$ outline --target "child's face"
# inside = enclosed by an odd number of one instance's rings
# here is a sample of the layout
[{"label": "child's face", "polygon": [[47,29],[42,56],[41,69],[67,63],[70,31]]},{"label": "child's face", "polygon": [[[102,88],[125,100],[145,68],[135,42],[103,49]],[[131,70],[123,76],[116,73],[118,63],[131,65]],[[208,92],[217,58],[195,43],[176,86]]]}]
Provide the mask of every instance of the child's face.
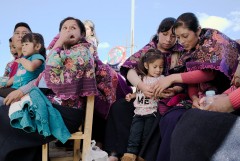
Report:
[{"label": "child's face", "polygon": [[85,25],[86,33],[86,37],[88,37],[93,35],[93,33],[91,29],[88,25]]},{"label": "child's face", "polygon": [[154,77],[158,77],[162,74],[164,66],[164,60],[162,59],[158,59],[153,62],[148,64],[146,62],[144,65],[145,67],[148,71],[148,76]]},{"label": "child's face", "polygon": [[15,45],[14,46],[13,42],[10,42],[9,45],[10,51],[14,58],[15,57],[17,56],[17,53]]},{"label": "child's face", "polygon": [[34,53],[38,53],[37,47],[35,46],[33,42],[25,42],[23,43],[22,44],[22,52],[24,56],[30,56],[34,54]]},{"label": "child's face", "polygon": [[60,34],[60,36],[62,36],[66,39],[65,42],[64,46],[65,45],[74,45],[78,43],[78,42],[81,38],[81,32],[79,27],[76,21],[74,20],[67,20],[62,26]]}]

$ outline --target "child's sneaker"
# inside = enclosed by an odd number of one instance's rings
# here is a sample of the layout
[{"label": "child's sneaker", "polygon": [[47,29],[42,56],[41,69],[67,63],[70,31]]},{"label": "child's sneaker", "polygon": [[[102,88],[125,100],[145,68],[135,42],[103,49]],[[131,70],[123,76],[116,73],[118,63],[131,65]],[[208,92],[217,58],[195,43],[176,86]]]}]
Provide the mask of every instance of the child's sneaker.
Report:
[{"label": "child's sneaker", "polygon": [[121,161],[136,161],[137,156],[134,154],[129,153],[125,153],[121,159]]}]

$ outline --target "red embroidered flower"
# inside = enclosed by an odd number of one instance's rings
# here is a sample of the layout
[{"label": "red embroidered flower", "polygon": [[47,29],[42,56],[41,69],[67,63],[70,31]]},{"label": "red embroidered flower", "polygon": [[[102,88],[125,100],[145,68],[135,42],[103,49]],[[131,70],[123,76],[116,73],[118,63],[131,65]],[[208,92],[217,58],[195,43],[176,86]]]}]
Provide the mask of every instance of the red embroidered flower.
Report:
[{"label": "red embroidered flower", "polygon": [[59,84],[60,82],[60,78],[59,77],[55,77],[51,76],[50,79],[51,82],[55,84]]},{"label": "red embroidered flower", "polygon": [[100,71],[100,73],[101,76],[106,76],[107,74],[108,73],[104,70]]},{"label": "red embroidered flower", "polygon": [[221,37],[223,36],[221,35],[216,32],[214,32],[213,35],[213,39],[218,41],[220,43],[228,43],[225,38]]},{"label": "red embroidered flower", "polygon": [[74,62],[71,58],[67,57],[69,58],[66,58],[64,62],[64,67],[65,65],[66,69],[70,69],[68,70],[72,69],[73,65],[74,67]]}]

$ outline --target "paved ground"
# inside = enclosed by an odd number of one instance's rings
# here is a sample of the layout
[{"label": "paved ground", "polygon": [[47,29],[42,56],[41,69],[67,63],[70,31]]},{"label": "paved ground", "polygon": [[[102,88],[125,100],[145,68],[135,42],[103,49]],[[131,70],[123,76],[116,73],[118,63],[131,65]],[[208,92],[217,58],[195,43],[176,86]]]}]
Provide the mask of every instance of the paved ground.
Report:
[{"label": "paved ground", "polygon": [[49,154],[50,158],[61,157],[68,157],[73,156],[73,151],[69,151],[71,150],[64,148],[66,147],[57,147],[56,148],[55,143],[54,141],[50,143],[49,144]]}]

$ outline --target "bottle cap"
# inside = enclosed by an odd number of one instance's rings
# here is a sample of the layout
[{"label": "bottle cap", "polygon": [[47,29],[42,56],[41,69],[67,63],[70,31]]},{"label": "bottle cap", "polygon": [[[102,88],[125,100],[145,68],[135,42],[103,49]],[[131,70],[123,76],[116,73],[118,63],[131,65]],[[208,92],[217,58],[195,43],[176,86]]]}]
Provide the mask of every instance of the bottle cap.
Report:
[{"label": "bottle cap", "polygon": [[209,90],[207,91],[206,92],[206,96],[214,96],[215,95],[215,91],[213,90]]}]

